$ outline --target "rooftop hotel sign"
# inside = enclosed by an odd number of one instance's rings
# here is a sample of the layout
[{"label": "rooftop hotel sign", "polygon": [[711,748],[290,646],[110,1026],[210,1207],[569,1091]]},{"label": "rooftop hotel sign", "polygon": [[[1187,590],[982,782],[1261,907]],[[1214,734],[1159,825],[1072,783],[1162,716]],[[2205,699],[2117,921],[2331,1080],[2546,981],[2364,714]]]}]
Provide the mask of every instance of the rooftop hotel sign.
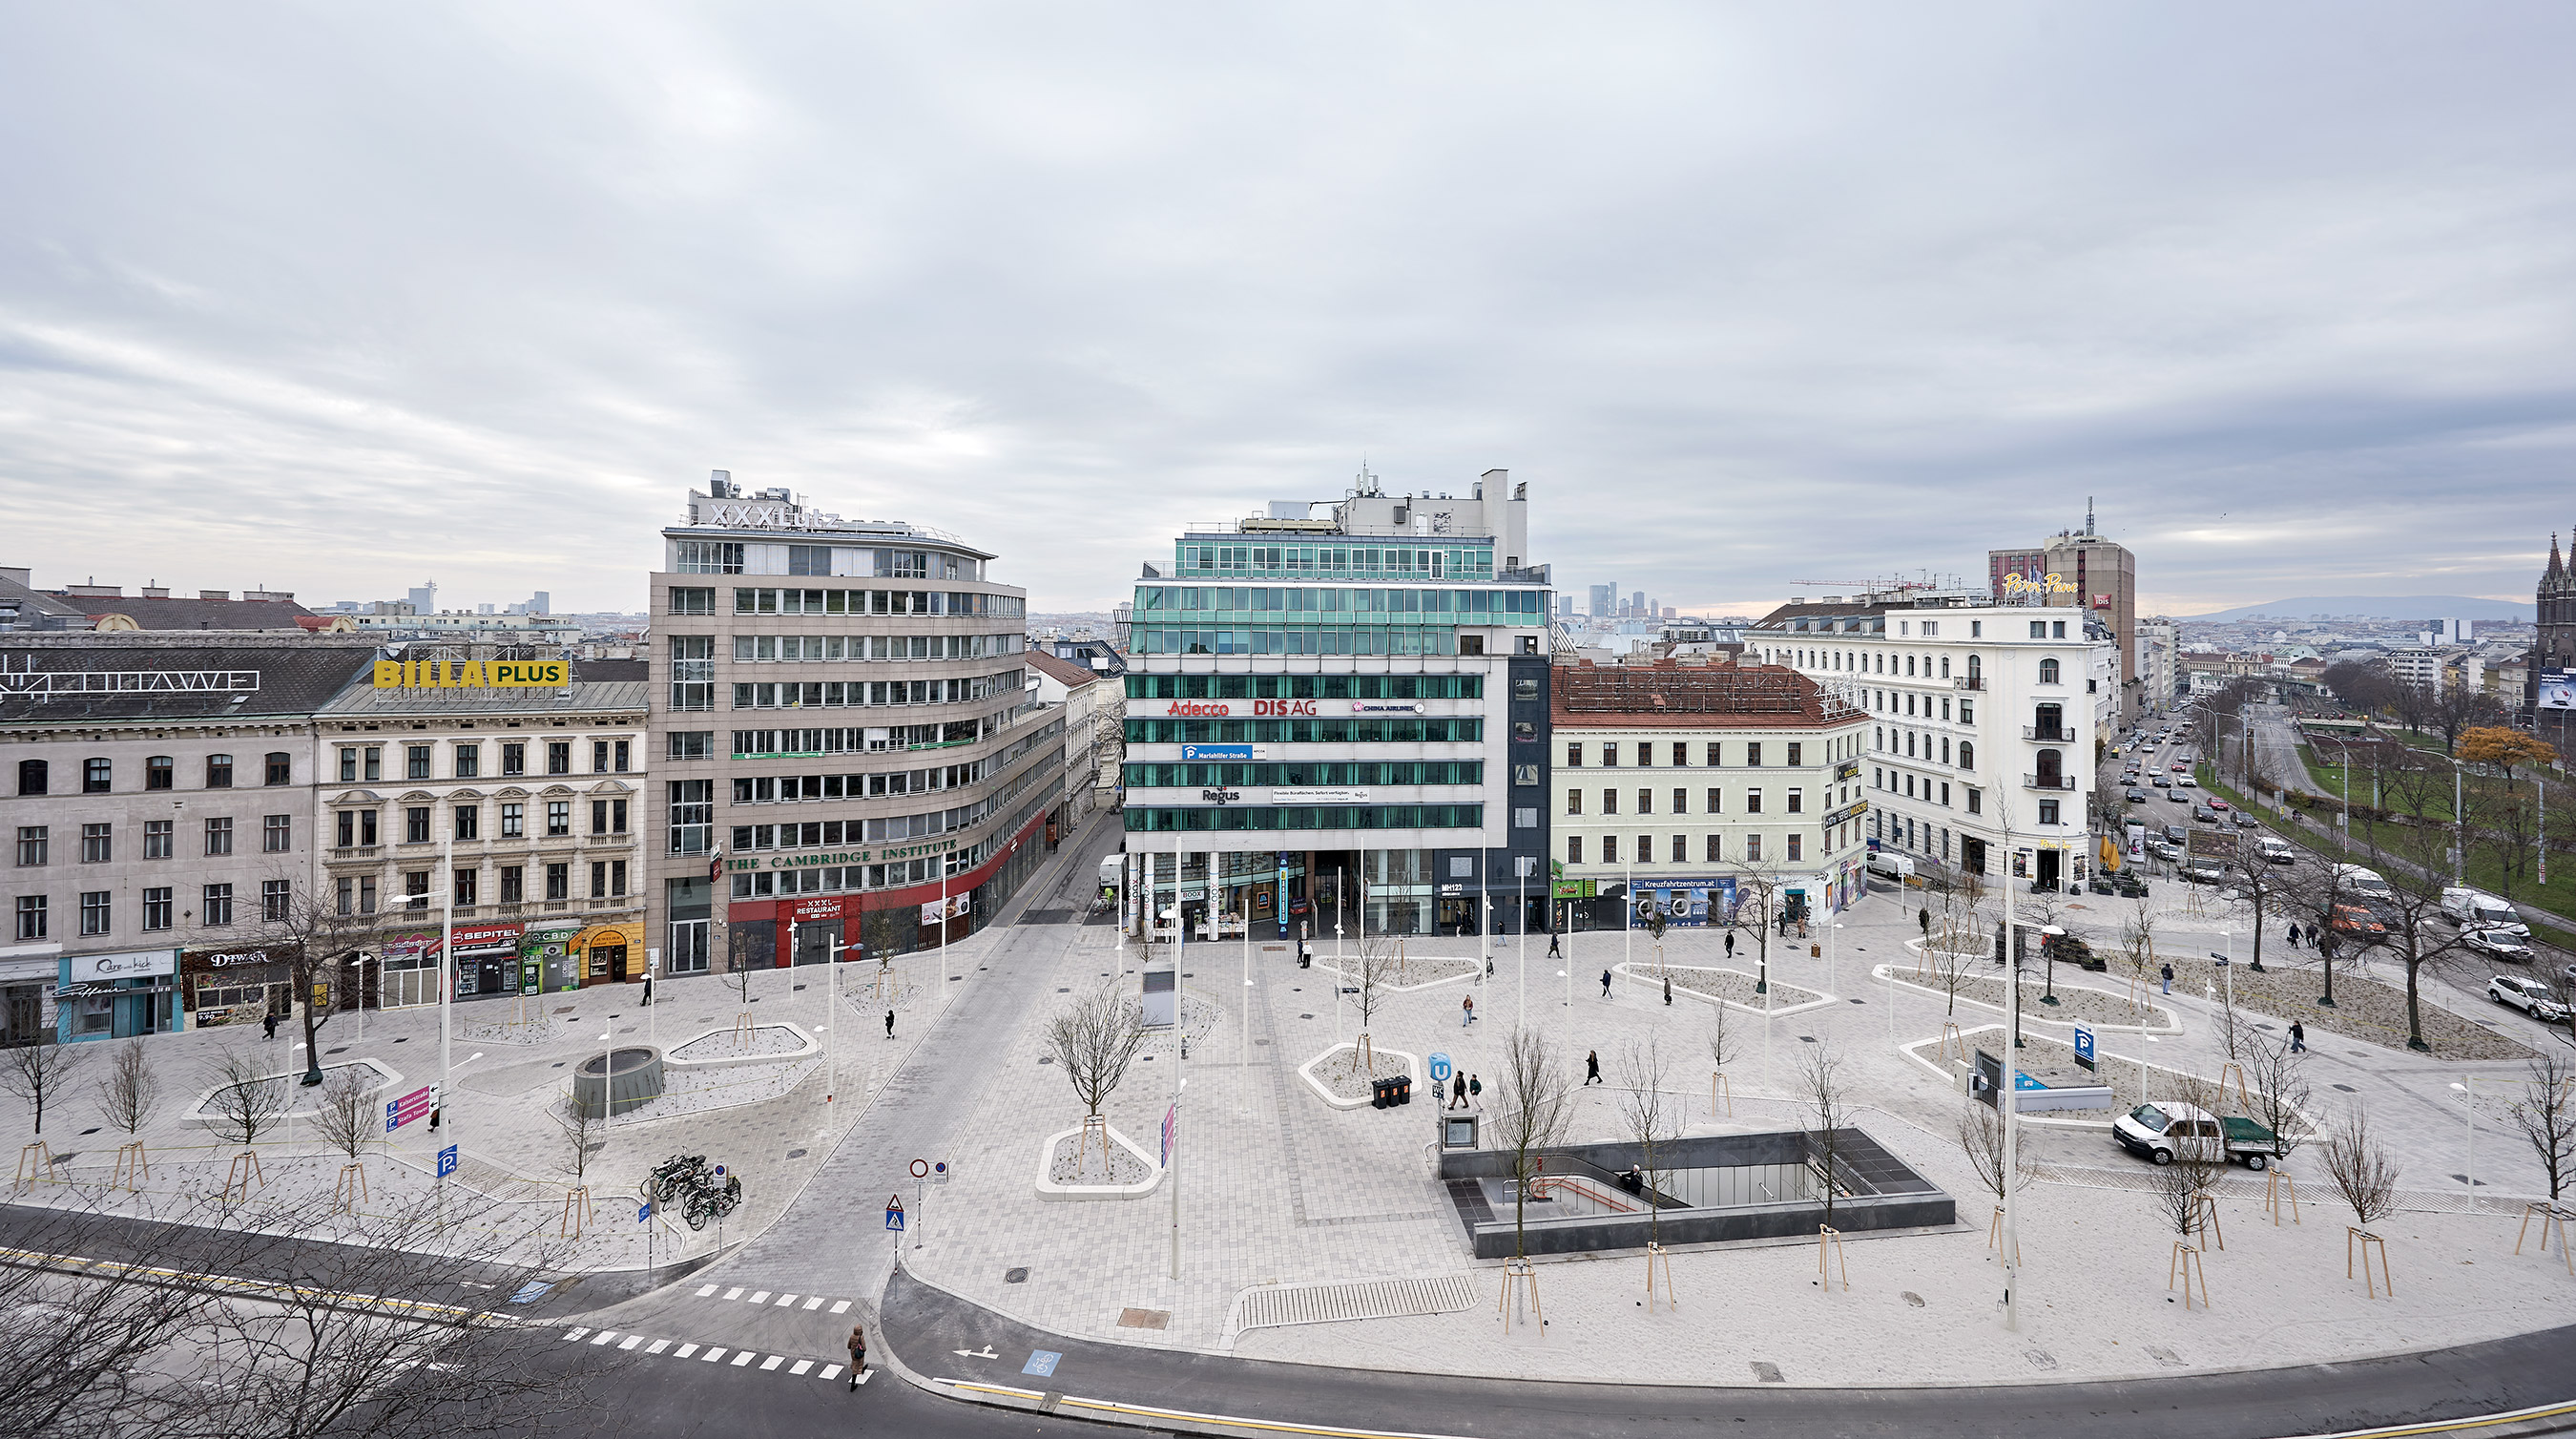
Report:
[{"label": "rooftop hotel sign", "polygon": [[499,661],[468,660],[405,661],[379,660],[372,666],[374,688],[562,688],[569,684],[569,664],[565,661]]},{"label": "rooftop hotel sign", "polygon": [[2078,586],[2053,572],[2039,579],[2017,574],[2006,575],[2003,582],[2004,592],[2009,595],[2046,593],[2051,594],[2074,594],[2079,592]]}]

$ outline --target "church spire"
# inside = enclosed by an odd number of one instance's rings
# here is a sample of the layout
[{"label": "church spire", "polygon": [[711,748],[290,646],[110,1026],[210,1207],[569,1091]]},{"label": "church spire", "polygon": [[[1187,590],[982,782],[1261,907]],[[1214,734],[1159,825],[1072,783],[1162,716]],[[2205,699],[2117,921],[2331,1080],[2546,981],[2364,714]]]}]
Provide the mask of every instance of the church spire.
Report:
[{"label": "church spire", "polygon": [[2568,571],[2561,558],[2557,534],[2553,531],[2550,557],[2543,578],[2544,586],[2567,577]]}]

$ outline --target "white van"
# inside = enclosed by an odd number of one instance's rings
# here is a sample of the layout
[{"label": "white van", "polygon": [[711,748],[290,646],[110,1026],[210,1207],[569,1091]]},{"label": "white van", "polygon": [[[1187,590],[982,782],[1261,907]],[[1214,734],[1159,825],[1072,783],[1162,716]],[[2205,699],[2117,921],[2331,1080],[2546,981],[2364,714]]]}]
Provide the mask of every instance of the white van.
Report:
[{"label": "white van", "polygon": [[1890,851],[1882,850],[1868,858],[1865,866],[1869,873],[1884,878],[1901,882],[1912,878],[1916,873],[1914,863],[1909,857]]},{"label": "white van", "polygon": [[2353,893],[2384,897],[2390,894],[2389,886],[2383,877],[2375,871],[2363,866],[2339,863],[2335,868],[2334,886],[2337,891],[2349,894]]},{"label": "white van", "polygon": [[2530,931],[2515,909],[2503,900],[2471,888],[2447,888],[2442,892],[2441,911],[2454,925],[2508,935],[2518,940],[2528,940]]},{"label": "white van", "polygon": [[1123,854],[1113,854],[1102,858],[1099,867],[1099,883],[1104,886],[1114,887],[1122,885],[1127,856]]}]

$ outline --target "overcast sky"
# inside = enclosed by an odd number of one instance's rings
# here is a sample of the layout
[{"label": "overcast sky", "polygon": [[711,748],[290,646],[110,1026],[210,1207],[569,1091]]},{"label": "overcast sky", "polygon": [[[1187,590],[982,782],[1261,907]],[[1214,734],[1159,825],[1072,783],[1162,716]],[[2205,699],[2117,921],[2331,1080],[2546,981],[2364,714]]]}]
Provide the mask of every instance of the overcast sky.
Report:
[{"label": "overcast sky", "polygon": [[994,551],[1039,609],[1106,608],[1184,524],[1342,492],[1364,457],[1390,490],[1455,490],[1496,466],[1532,483],[1534,551],[1569,592],[1607,579],[1689,609],[1757,613],[1794,592],[1928,570],[1982,578],[1984,550],[2082,523],[2086,496],[2139,559],[2143,607],[2184,612],[2300,594],[2456,593],[2527,600],[2551,530],[2576,525],[2576,7],[2495,5],[1151,5],[12,5],[0,17],[0,564],[33,565],[38,582],[293,589],[306,602],[385,598],[434,576],[450,604],[553,594],[558,609],[639,608],[659,528],[712,467],[844,513],[940,525]]}]

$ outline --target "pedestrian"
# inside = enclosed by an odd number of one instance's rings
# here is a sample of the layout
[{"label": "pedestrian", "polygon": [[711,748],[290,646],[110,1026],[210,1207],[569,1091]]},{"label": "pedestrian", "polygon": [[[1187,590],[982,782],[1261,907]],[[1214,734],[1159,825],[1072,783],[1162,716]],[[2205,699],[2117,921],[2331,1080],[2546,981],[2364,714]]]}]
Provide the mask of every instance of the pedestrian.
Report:
[{"label": "pedestrian", "polygon": [[1612,977],[1611,970],[1605,968],[1601,976],[1602,996],[1606,1001],[1610,996]]},{"label": "pedestrian", "polygon": [[2174,975],[2172,967],[2169,962],[2162,965],[2161,970],[2162,993],[2169,996]]},{"label": "pedestrian", "polygon": [[2289,1028],[2290,1048],[2292,1053],[2302,1053],[2306,1050],[2303,1025],[2294,1020]]},{"label": "pedestrian", "polygon": [[2286,938],[2289,946],[2294,949],[2299,947],[2301,932],[2299,926],[2294,922],[2288,925]]},{"label": "pedestrian", "polygon": [[1472,996],[1468,996],[1462,999],[1462,1029],[1471,1027],[1475,1020],[1473,1001]]},{"label": "pedestrian", "polygon": [[1551,929],[1548,933],[1548,958],[1561,958],[1561,951],[1559,945],[1559,933]]},{"label": "pedestrian", "polygon": [[1726,957],[1731,961],[1734,956],[1736,944],[1736,937],[1731,926],[1729,930],[1724,937],[1724,949]]},{"label": "pedestrian", "polygon": [[642,1006],[650,1006],[653,1000],[654,976],[648,972],[644,977],[640,1002]]},{"label": "pedestrian", "polygon": [[273,1040],[281,1016],[271,1010],[263,1016],[263,1024],[264,1040]]},{"label": "pedestrian", "polygon": [[886,1039],[891,1040],[894,1036],[896,1015],[894,1010],[890,1008],[886,1013],[884,1021]]},{"label": "pedestrian", "polygon": [[1587,1052],[1587,1076],[1584,1082],[1587,1087],[1592,1083],[1601,1082],[1600,1068],[1597,1050]]},{"label": "pedestrian", "polygon": [[1672,1004],[1672,984],[1668,973],[1663,979],[1662,988],[1663,1003],[1668,1007]]},{"label": "pedestrian", "polygon": [[1453,1075],[1452,1092],[1452,1100],[1448,1108],[1453,1109],[1465,1107],[1467,1092],[1467,1078],[1464,1072],[1458,1072]]},{"label": "pedestrian", "polygon": [[863,1328],[855,1323],[847,1342],[847,1349],[852,1359],[847,1390],[855,1392],[865,1368],[866,1344]]},{"label": "pedestrian", "polygon": [[1468,1081],[1468,1092],[1471,1100],[1480,1100],[1482,1089],[1480,1076],[1470,1075]]}]

